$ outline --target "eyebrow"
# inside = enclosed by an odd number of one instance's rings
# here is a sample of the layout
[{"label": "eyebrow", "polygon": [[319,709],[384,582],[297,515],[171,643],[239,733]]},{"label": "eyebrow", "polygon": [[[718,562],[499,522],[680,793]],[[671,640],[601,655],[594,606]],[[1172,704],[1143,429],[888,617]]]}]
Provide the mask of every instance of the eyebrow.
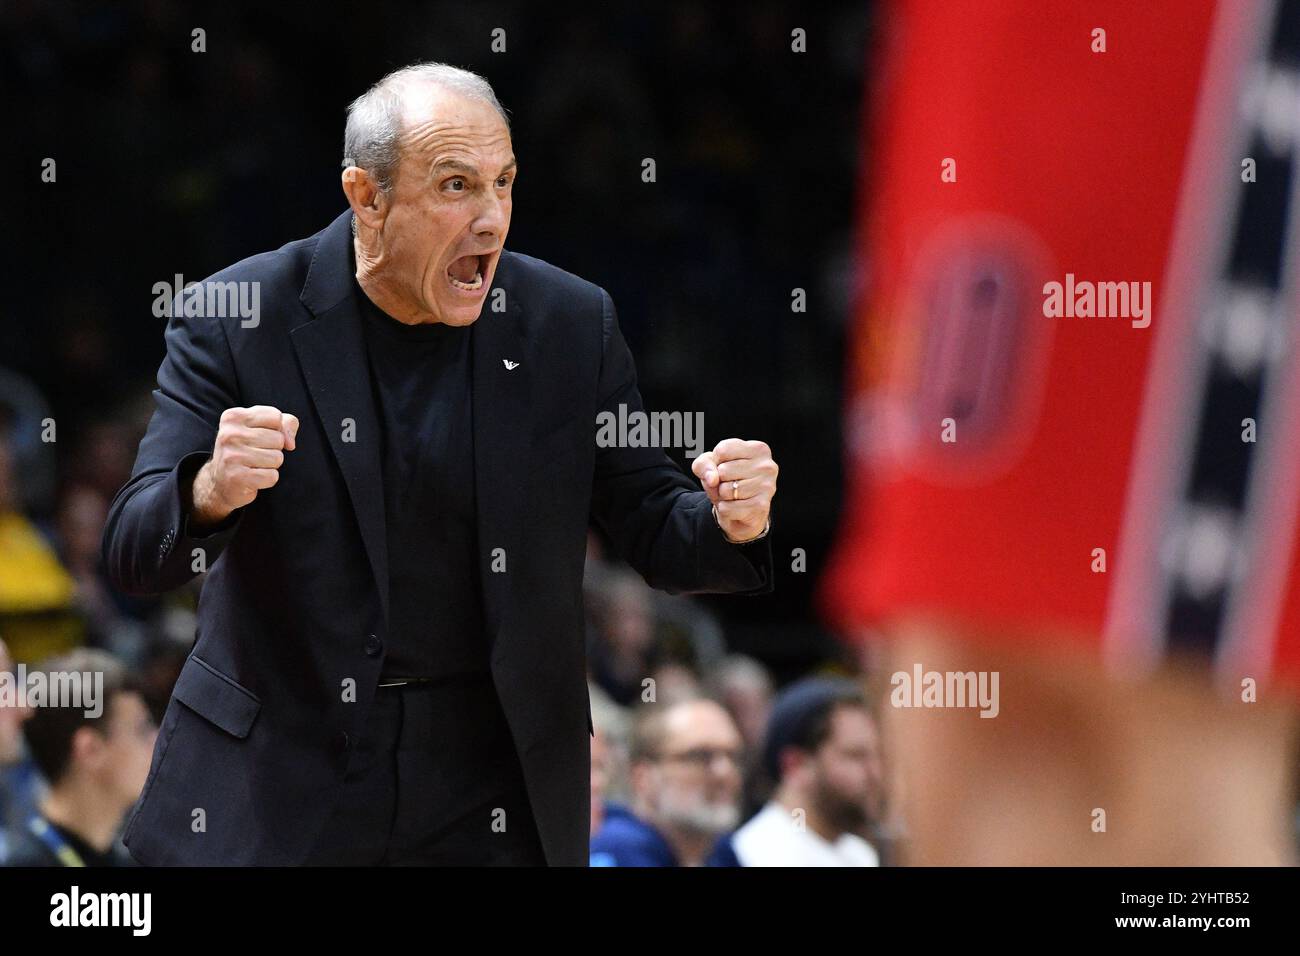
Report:
[{"label": "eyebrow", "polygon": [[[460,160],[450,159],[444,159],[435,164],[431,169],[430,176],[432,178],[449,171],[459,172],[473,176],[480,175],[477,168]],[[513,156],[502,169],[499,176],[517,167],[517,159]]]}]

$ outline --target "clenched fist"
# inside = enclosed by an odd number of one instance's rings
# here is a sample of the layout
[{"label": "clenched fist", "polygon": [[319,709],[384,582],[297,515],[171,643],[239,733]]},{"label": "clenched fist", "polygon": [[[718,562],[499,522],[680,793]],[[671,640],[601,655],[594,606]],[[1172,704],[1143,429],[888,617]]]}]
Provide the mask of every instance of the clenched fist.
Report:
[{"label": "clenched fist", "polygon": [[300,420],[271,406],[260,405],[247,408],[229,408],[222,413],[211,459],[197,473],[193,481],[191,523],[200,527],[218,524],[236,510],[251,503],[260,490],[276,485],[285,451],[293,451]]},{"label": "clenched fist", "polygon": [[775,494],[778,469],[767,443],[730,438],[722,441],[710,452],[706,452],[695,459],[691,470],[700,481],[715,509],[718,522],[730,543],[741,543],[758,538],[767,528],[772,498]]}]

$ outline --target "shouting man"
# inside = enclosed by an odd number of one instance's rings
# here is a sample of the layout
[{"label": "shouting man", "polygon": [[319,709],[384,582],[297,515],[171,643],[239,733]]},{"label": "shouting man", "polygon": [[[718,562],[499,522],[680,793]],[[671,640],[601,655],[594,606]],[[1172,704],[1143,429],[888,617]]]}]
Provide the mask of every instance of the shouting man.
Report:
[{"label": "shouting man", "polygon": [[700,491],[660,449],[596,442],[597,415],[643,409],[631,356],[606,291],[542,261],[505,250],[517,169],[506,115],[484,79],[444,64],[419,64],[386,76],[349,108],[342,184],[350,209],[318,234],[232,266],[202,284],[257,306],[229,317],[177,292],[155,395],[157,406],[130,479],[113,503],[104,538],[105,562],[116,585],[133,594],[172,590],[206,569],[196,642],[165,712],[147,783],[124,836],[131,853],[146,864],[586,864],[588,860],[590,706],[586,694],[581,581],[589,519],[651,585],[668,591],[762,593],[772,588],[769,512],[778,470],[765,443],[729,438],[693,460]]}]

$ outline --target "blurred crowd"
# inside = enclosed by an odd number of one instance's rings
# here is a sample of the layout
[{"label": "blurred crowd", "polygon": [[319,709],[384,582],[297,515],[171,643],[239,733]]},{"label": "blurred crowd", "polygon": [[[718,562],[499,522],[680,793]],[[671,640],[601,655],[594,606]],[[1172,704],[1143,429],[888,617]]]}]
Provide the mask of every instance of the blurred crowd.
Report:
[{"label": "blurred crowd", "polygon": [[[0,372],[0,860],[16,865],[54,862],[68,852],[88,865],[128,861],[123,848],[115,847],[118,829],[145,781],[157,725],[194,638],[195,611],[201,580],[165,597],[146,599],[123,596],[107,582],[101,567],[100,538],[110,501],[129,475],[133,451],[145,422],[134,432],[124,422],[95,426],[79,444],[71,468],[57,468],[48,426],[56,429],[36,391],[16,375]],[[91,717],[76,707],[28,706],[20,689],[29,685],[24,675],[34,672],[103,674],[103,711]],[[49,820],[60,820],[67,826],[49,827]]]},{"label": "blurred crowd", "polygon": [[589,676],[593,720],[591,865],[602,866],[875,866],[889,859],[901,827],[891,815],[885,757],[874,704],[862,680],[838,672],[807,676],[778,689],[769,669],[754,657],[729,651],[715,618],[689,598],[672,597],[650,590],[626,567],[605,560],[593,535],[588,556],[586,582]]}]

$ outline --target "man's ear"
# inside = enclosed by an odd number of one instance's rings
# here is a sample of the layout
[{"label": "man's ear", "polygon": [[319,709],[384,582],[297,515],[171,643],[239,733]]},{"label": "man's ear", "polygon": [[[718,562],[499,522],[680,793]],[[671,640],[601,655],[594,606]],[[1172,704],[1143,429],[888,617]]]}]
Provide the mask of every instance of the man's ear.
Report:
[{"label": "man's ear", "polygon": [[380,190],[367,171],[355,166],[349,166],[342,171],[342,186],[352,211],[360,224],[377,231],[381,228],[389,207],[387,194]]},{"label": "man's ear", "polygon": [[103,765],[107,754],[105,737],[99,732],[88,725],[82,725],[74,733],[69,746],[70,764],[89,766],[98,769]]}]

